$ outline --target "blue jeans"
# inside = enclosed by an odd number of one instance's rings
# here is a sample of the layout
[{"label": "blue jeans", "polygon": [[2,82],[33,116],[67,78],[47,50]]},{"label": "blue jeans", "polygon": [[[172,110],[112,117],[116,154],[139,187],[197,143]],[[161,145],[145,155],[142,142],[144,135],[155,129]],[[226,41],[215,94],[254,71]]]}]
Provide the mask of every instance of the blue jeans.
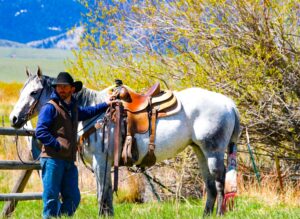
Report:
[{"label": "blue jeans", "polygon": [[[61,216],[62,214],[72,216],[76,210],[79,204],[80,200],[80,192],[78,186],[78,170],[74,162],[67,161],[59,159],[47,158],[41,158],[40,160],[42,169],[43,193],[43,218],[46,219],[47,218]],[[62,202],[59,199],[59,194],[61,194]]]}]

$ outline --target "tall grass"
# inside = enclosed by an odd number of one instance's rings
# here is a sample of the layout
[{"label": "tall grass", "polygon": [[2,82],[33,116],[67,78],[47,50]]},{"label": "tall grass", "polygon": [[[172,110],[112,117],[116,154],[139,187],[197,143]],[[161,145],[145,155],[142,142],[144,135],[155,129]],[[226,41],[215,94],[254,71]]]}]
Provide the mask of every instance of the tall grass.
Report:
[{"label": "tall grass", "polygon": [[19,95],[19,93],[23,85],[20,83],[11,83],[1,82],[0,80],[0,119],[1,123],[0,126],[9,126],[9,115],[12,109],[14,104],[17,100]]}]

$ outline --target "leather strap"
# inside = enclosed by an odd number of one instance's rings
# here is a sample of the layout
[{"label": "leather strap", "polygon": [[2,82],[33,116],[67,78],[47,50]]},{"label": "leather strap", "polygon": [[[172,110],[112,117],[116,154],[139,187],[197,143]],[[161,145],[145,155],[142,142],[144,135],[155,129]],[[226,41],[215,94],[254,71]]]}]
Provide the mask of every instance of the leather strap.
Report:
[{"label": "leather strap", "polygon": [[118,188],[118,176],[119,158],[120,143],[121,133],[121,129],[122,115],[121,110],[122,112],[122,107],[121,103],[117,103],[115,107],[115,115],[116,121],[115,119],[114,137],[114,186],[113,191],[117,192]]},{"label": "leather strap", "polygon": [[155,145],[155,141],[156,127],[157,111],[155,108],[152,108],[151,115],[151,130],[149,140],[149,151],[151,155],[153,153],[154,156]]},{"label": "leather strap", "polygon": [[85,132],[81,135],[78,141],[78,146],[77,144],[78,150],[79,155],[81,159],[81,160],[86,168],[88,169],[93,173],[94,173],[93,169],[89,166],[86,163],[83,156],[84,152],[83,143],[85,140],[89,138],[89,137],[92,133],[96,132],[96,130],[95,126],[90,127],[86,132]]},{"label": "leather strap", "polygon": [[78,148],[82,147],[83,142],[93,133],[97,131],[96,130],[95,126],[90,127],[86,132],[84,132],[80,137],[78,143]]},{"label": "leather strap", "polygon": [[140,165],[138,166],[142,167],[146,167],[146,166],[150,167],[154,165],[156,161],[156,157],[154,153],[155,147],[155,142],[154,144],[155,139],[156,125],[157,114],[157,110],[154,108],[152,108],[151,115],[151,126],[149,140],[148,151],[147,153],[142,160]]}]

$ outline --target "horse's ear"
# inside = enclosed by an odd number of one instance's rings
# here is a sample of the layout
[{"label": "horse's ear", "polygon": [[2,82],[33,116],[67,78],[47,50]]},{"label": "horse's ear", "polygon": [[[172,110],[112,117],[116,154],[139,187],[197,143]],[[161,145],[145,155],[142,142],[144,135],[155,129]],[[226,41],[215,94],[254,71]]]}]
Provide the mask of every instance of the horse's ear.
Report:
[{"label": "horse's ear", "polygon": [[38,66],[37,76],[40,77],[42,76],[42,72],[40,66]]},{"label": "horse's ear", "polygon": [[31,76],[31,72],[30,74],[28,67],[26,67],[26,73],[29,78]]}]

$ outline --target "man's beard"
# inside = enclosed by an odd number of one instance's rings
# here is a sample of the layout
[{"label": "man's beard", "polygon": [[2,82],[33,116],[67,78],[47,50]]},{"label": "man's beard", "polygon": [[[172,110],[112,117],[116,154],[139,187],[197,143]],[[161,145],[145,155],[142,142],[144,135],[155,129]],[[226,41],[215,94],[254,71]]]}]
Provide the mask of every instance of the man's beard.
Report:
[{"label": "man's beard", "polygon": [[70,95],[70,94],[64,92],[60,92],[62,93],[59,93],[59,95],[62,100],[66,100]]}]

